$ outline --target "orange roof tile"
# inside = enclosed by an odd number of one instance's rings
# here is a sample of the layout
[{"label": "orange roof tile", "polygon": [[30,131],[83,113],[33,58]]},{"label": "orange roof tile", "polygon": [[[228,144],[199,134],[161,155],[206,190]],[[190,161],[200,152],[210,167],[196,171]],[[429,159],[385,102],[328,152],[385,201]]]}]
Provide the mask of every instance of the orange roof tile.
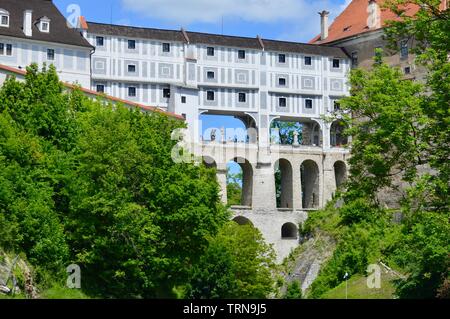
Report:
[{"label": "orange roof tile", "polygon": [[80,16],[79,20],[80,26],[81,29],[84,30],[88,30],[88,25],[84,16]]},{"label": "orange roof tile", "polygon": [[[332,42],[341,39],[376,30],[378,29],[369,29],[367,23],[369,15],[367,10],[369,2],[368,0],[353,0],[334,21],[329,28],[329,35],[324,41],[320,41],[320,35],[319,35],[312,39],[309,43],[315,43],[315,44]],[[383,8],[384,0],[378,0],[377,2],[381,8],[381,27],[386,26],[386,21],[398,19],[398,16],[390,10]],[[420,7],[416,5],[411,4],[404,7],[405,12],[408,16],[412,16],[416,14]],[[442,9],[445,5],[446,1],[444,0],[441,5]]]},{"label": "orange roof tile", "polygon": [[[78,87],[72,84],[66,82],[62,82],[66,88],[71,89],[79,88],[83,93],[94,96],[104,98],[113,102],[120,103],[125,104],[123,105],[129,106],[136,107],[146,111],[155,112],[163,114],[173,118],[181,120],[185,120],[183,116],[179,115],[169,112],[167,112],[155,107],[143,105],[138,103],[118,98],[84,88]],[[26,71],[1,64],[0,65],[0,69],[15,74],[24,76],[28,73]]]}]

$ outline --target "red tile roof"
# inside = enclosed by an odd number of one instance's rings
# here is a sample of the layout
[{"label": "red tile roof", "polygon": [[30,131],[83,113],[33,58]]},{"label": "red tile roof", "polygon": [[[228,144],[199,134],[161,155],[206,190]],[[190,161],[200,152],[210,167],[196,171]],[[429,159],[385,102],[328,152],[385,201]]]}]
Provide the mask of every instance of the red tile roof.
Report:
[{"label": "red tile roof", "polygon": [[[317,44],[322,43],[328,43],[367,32],[376,30],[378,29],[369,29],[367,25],[368,15],[368,8],[369,0],[353,0],[334,21],[329,28],[329,35],[324,41],[320,41],[320,34],[308,42]],[[378,0],[377,2],[381,8],[381,27],[386,26],[386,21],[399,19],[397,15],[391,11],[383,8],[384,0]],[[419,11],[419,6],[411,4],[404,6],[405,12],[409,17],[414,15]],[[441,5],[442,9],[446,1],[444,0]]]},{"label": "red tile roof", "polygon": [[[169,112],[164,111],[158,108],[144,105],[130,101],[121,99],[91,90],[75,86],[75,85],[66,82],[62,82],[65,87],[72,90],[76,88],[79,88],[83,93],[97,97],[103,98],[116,103],[120,103],[126,106],[136,107],[141,109],[145,111],[155,112],[163,114],[173,118],[181,120],[185,120],[183,116],[179,115]],[[26,71],[1,64],[0,65],[0,69],[14,74],[24,76],[28,73]]]}]

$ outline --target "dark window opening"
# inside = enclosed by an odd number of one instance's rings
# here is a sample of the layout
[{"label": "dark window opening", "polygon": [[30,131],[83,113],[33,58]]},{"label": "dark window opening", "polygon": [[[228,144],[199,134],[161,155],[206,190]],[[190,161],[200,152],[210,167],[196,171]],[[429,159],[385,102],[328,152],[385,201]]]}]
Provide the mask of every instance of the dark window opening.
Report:
[{"label": "dark window opening", "polygon": [[163,43],[163,52],[167,53],[170,52],[170,43]]},{"label": "dark window opening", "polygon": [[279,78],[278,83],[279,81],[279,86],[286,86],[286,78]]},{"label": "dark window opening", "polygon": [[53,49],[47,49],[47,60],[54,60],[55,58],[55,50]]},{"label": "dark window opening", "polygon": [[340,66],[340,60],[338,59],[333,59],[333,68],[339,68]]},{"label": "dark window opening", "polygon": [[246,54],[245,50],[239,50],[238,53],[238,58],[240,59],[244,59],[246,58]]},{"label": "dark window opening", "polygon": [[129,87],[128,90],[128,96],[131,97],[136,97],[137,90],[136,87]]},{"label": "dark window opening", "polygon": [[308,109],[312,109],[313,107],[313,100],[311,99],[306,99],[305,102],[305,108]]},{"label": "dark window opening", "polygon": [[351,57],[352,65],[353,67],[357,67],[358,65],[358,52],[354,51],[356,52],[352,52]]},{"label": "dark window opening", "polygon": [[239,102],[241,103],[245,103],[246,101],[246,93],[239,93],[238,98]]},{"label": "dark window opening", "polygon": [[170,88],[164,88],[163,91],[163,98],[170,98]]},{"label": "dark window opening", "polygon": [[215,77],[215,73],[212,71],[208,71],[207,74],[207,78],[210,79],[214,79]]},{"label": "dark window opening", "polygon": [[306,56],[304,59],[304,64],[309,66],[312,65],[312,58],[310,56]]},{"label": "dark window opening", "polygon": [[104,46],[104,37],[102,37],[98,36],[97,38],[96,36],[96,46],[100,46],[98,47]]},{"label": "dark window opening", "polygon": [[100,93],[104,93],[105,91],[105,86],[101,84],[97,84],[99,85],[96,85],[96,92]]},{"label": "dark window opening", "polygon": [[136,41],[134,40],[128,40],[128,49],[132,50],[136,49]]},{"label": "dark window opening", "polygon": [[284,54],[279,54],[278,57],[278,62],[281,63],[286,63],[286,55]]},{"label": "dark window opening", "polygon": [[136,71],[136,65],[128,65],[128,72],[133,73],[137,72]]},{"label": "dark window opening", "polygon": [[207,91],[207,100],[210,101],[214,101],[215,99],[215,92],[213,91]]},{"label": "dark window opening", "polygon": [[186,104],[186,96],[182,96],[181,98],[181,102],[182,104]]},{"label": "dark window opening", "polygon": [[287,103],[287,102],[286,98],[282,97],[283,98],[279,98],[279,107],[286,107]]},{"label": "dark window opening", "polygon": [[215,54],[215,49],[212,47],[207,47],[207,56],[214,56]]}]

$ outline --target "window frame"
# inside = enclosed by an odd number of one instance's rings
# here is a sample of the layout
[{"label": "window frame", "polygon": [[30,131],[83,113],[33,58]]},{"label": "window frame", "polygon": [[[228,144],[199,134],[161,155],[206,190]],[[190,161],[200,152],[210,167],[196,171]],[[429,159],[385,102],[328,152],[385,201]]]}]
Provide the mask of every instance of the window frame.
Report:
[{"label": "window frame", "polygon": [[186,104],[187,102],[187,97],[185,96],[181,96],[181,102],[182,104]]},{"label": "window frame", "polygon": [[216,56],[215,55],[215,48],[213,47],[207,47],[207,56],[212,57]]},{"label": "window frame", "polygon": [[[96,84],[96,92],[99,93],[105,93],[105,85],[103,84]],[[102,87],[102,90],[99,90],[99,87]]]},{"label": "window frame", "polygon": [[162,97],[166,99],[170,99],[171,95],[171,91],[170,88],[162,88]]},{"label": "window frame", "polygon": [[[305,107],[305,109],[313,109],[313,99],[305,99],[304,105]],[[307,105],[310,103],[310,106]]]},{"label": "window frame", "polygon": [[[127,45],[128,50],[136,50],[136,40],[130,39],[127,40],[128,45],[128,47]],[[130,47],[130,44],[133,43],[133,46]]]},{"label": "window frame", "polygon": [[8,56],[13,56],[13,45],[11,44],[6,44],[5,47],[5,55]]},{"label": "window frame", "polygon": [[[137,69],[137,68],[136,64],[128,64],[127,67],[127,72],[130,73],[136,73]],[[134,72],[132,69],[130,72],[130,67],[133,68],[134,66]]]},{"label": "window frame", "polygon": [[240,50],[242,49],[238,50],[238,59],[241,60],[245,60],[246,58],[246,50]]},{"label": "window frame", "polygon": [[171,51],[171,44],[168,42],[163,42],[162,45],[162,52],[165,53],[170,53]]},{"label": "window frame", "polygon": [[[133,86],[129,86],[128,89],[127,96],[130,97],[137,97],[137,87]],[[130,94],[131,90],[133,90],[134,88],[134,95]]]},{"label": "window frame", "polygon": [[[0,14],[0,27],[9,27],[10,25],[10,16],[6,14]],[[3,19],[6,18],[6,23],[3,23]]]},{"label": "window frame", "polygon": [[[286,77],[279,77],[278,80],[278,86],[286,87],[287,85],[287,81]],[[280,82],[284,82],[284,84],[283,84]]]},{"label": "window frame", "polygon": [[[304,59],[304,65],[307,66],[312,66],[312,57],[310,56],[305,56]],[[308,60],[308,64],[307,62]]]},{"label": "window frame", "polygon": [[[245,92],[238,92],[238,102],[241,103],[247,103],[247,93]],[[243,97],[243,99],[240,98]]]},{"label": "window frame", "polygon": [[[278,100],[278,107],[283,108],[287,107],[287,98],[285,97],[279,97]],[[281,102],[284,101],[283,103]]]},{"label": "window frame", "polygon": [[[332,61],[332,68],[335,69],[339,69],[341,65],[340,61],[341,60],[337,58],[333,58]],[[335,63],[336,62],[338,63]]]},{"label": "window frame", "polygon": [[[207,90],[206,93],[206,100],[209,101],[215,101],[215,91],[211,90]],[[212,99],[210,98],[212,95]]]},{"label": "window frame", "polygon": [[[96,47],[104,47],[105,45],[104,46],[105,37],[101,36],[96,36]],[[99,40],[101,39],[101,44],[99,44]]]},{"label": "window frame", "polygon": [[278,63],[281,64],[286,64],[286,54],[278,54]]},{"label": "window frame", "polygon": [[55,59],[55,49],[49,48],[47,48],[47,60],[50,61],[54,61]]},{"label": "window frame", "polygon": [[[209,80],[213,80],[217,77],[215,77],[215,72],[213,71],[207,71],[207,79]],[[212,74],[212,77],[209,76]]]}]

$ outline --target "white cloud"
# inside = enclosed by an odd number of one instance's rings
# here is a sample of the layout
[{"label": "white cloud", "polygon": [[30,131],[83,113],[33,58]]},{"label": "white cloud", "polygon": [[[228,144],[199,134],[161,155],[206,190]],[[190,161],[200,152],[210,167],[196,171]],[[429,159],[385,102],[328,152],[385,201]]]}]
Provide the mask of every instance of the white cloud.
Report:
[{"label": "white cloud", "polygon": [[318,12],[324,10],[330,11],[332,18],[338,15],[352,0],[122,0],[122,5],[124,9],[141,15],[145,17],[168,21],[173,24],[175,28],[180,25],[187,26],[192,23],[220,23],[222,17],[229,19],[236,18],[249,22],[266,23],[287,23],[293,27],[289,30],[285,30],[279,37],[281,39],[297,41],[307,41],[317,34],[320,28],[320,20]]},{"label": "white cloud", "polygon": [[195,22],[215,23],[221,20],[221,16],[228,17],[238,17],[250,22],[274,22],[280,20],[293,20],[304,14],[307,7],[307,1],[303,0],[122,0],[123,6],[127,9],[151,17],[184,24]]}]

